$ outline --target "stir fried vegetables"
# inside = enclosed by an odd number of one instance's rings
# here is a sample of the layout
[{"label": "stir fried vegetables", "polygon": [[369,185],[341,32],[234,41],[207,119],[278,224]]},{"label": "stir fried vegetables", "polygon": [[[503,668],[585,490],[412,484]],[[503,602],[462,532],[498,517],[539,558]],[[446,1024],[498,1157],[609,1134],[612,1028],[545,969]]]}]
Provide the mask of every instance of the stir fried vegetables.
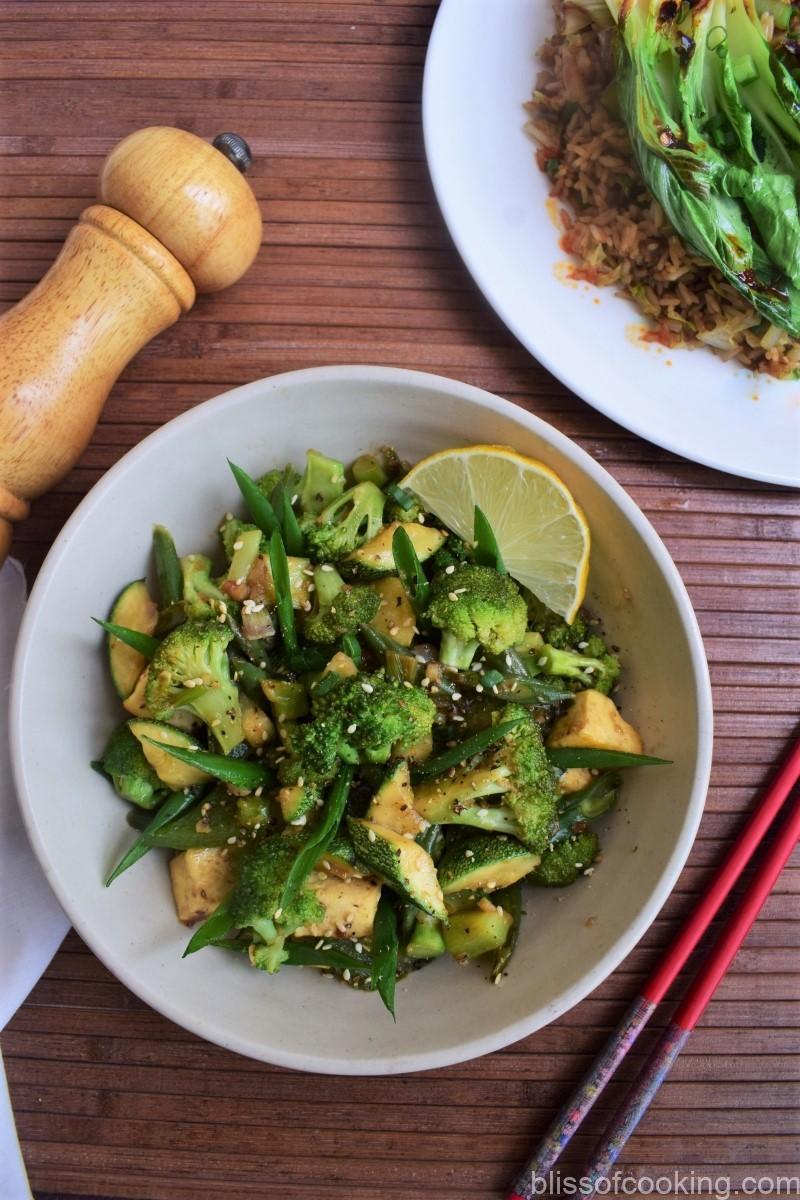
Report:
[{"label": "stir fried vegetables", "polygon": [[638,733],[621,718],[612,696],[621,667],[595,620],[582,611],[569,626],[509,576],[489,522],[477,511],[475,543],[462,542],[398,482],[405,468],[392,450],[362,456],[350,467],[312,449],[302,472],[291,465],[256,476],[230,464],[247,511],[225,514],[219,524],[220,559],[194,551],[181,558],[164,527],[154,530],[155,600],[142,579],[123,589],[105,622],[113,681],[130,719],[115,727],[97,764],[128,809],[139,836],[108,877],[109,884],[154,848],[171,849],[170,873],[179,920],[196,925],[187,954],[209,946],[241,951],[243,960],[270,975],[295,965],[314,966],[361,990],[376,991],[393,1014],[396,979],[449,952],[461,962],[485,956],[494,983],[506,974],[525,908],[520,880],[546,887],[567,886],[592,870],[600,849],[595,823],[616,801],[619,767],[659,761],[644,758]]}]

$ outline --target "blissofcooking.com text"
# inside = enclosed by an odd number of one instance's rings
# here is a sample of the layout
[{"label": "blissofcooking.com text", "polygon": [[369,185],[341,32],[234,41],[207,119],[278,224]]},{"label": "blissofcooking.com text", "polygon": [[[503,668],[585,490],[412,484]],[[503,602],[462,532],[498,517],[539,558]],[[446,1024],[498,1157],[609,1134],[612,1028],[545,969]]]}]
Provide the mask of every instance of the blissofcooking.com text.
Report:
[{"label": "blissofcooking.com text", "polygon": [[691,1170],[664,1172],[652,1176],[642,1175],[635,1178],[617,1169],[606,1178],[594,1183],[587,1177],[564,1175],[557,1171],[552,1171],[545,1175],[533,1175],[529,1187],[531,1197],[578,1197],[595,1195],[599,1197],[664,1197],[677,1200],[682,1197],[704,1197],[710,1200],[731,1200],[735,1197],[777,1197],[800,1198],[800,1172],[792,1176],[753,1175],[738,1179],[735,1185],[729,1177]]}]

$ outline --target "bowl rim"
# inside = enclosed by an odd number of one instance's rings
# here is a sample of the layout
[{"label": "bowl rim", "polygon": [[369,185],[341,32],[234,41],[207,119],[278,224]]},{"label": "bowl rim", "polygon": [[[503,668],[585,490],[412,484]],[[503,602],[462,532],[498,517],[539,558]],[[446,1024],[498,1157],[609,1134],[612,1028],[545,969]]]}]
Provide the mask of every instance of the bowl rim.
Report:
[{"label": "bowl rim", "polygon": [[[639,507],[610,473],[567,436],[527,410],[478,387],[445,377],[403,368],[363,365],[335,365],[300,369],[256,380],[204,401],[162,425],[126,453],[85,495],[52,544],[30,593],[19,632],[12,668],[9,714],[9,729],[12,770],[26,832],[45,876],[79,936],[123,985],[162,1015],[201,1038],[254,1059],[282,1067],[328,1074],[357,1075],[389,1075],[454,1065],[508,1046],[544,1027],[578,1004],[607,978],[638,943],[670,895],[692,847],[703,811],[710,774],[713,745],[713,712],[708,665],[698,623],[685,585],[661,538]],[[263,389],[334,380],[363,380],[379,385],[398,384],[421,387],[467,401],[522,424],[566,457],[605,491],[642,539],[652,555],[676,605],[690,652],[698,717],[698,748],[686,817],[678,839],[657,884],[632,923],[600,960],[575,983],[550,1003],[492,1033],[470,1038],[442,1050],[371,1059],[323,1058],[296,1050],[269,1048],[186,1012],[181,1004],[164,997],[119,956],[95,947],[90,918],[73,911],[68,889],[61,886],[49,848],[40,836],[26,777],[22,703],[28,652],[50,581],[69,552],[72,535],[89,511],[100,505],[119,480],[146,458],[153,442],[202,420],[202,413],[211,405],[224,409],[263,395]]]}]

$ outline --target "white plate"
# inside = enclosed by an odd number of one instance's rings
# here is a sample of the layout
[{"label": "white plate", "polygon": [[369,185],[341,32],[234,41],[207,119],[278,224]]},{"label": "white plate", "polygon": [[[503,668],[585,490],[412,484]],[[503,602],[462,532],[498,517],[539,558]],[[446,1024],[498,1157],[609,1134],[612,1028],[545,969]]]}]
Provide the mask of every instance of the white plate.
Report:
[{"label": "white plate", "polygon": [[[442,1066],[496,1049],[548,1023],[594,989],[635,945],[671,891],[693,841],[708,782],[712,740],[710,691],[705,657],[690,602],[671,559],[647,520],[610,476],[567,438],[517,407],[458,382],[391,368],[337,367],[302,371],[253,383],[193,409],[147,438],[104,476],[73,514],[48,555],[29,599],[14,664],[11,735],[16,782],[31,842],[58,897],[80,934],[109,968],[147,1003],[197,1034],[244,1054],[289,1067],[347,1074],[378,1074]],[[622,808],[603,835],[604,859],[594,877],[558,895],[532,892],[513,969],[500,989],[487,984],[481,972],[438,961],[399,984],[396,1026],[376,998],[319,979],[311,969],[286,969],[273,978],[251,969],[231,955],[209,950],[181,960],[188,935],[173,913],[165,854],[151,853],[106,890],[101,881],[133,836],[124,819],[127,807],[89,767],[121,712],[109,682],[101,638],[89,616],[105,614],[121,585],[147,571],[151,525],[162,520],[173,530],[180,551],[215,550],[215,528],[221,512],[238,505],[226,455],[254,473],[290,459],[300,462],[309,442],[345,459],[389,441],[412,461],[438,448],[469,442],[504,442],[546,460],[564,478],[591,521],[594,543],[588,600],[606,615],[610,638],[625,648],[624,708],[653,753],[676,760],[673,767],[629,774]]]},{"label": "white plate", "polygon": [[667,350],[641,344],[634,331],[641,319],[632,305],[606,289],[564,282],[565,255],[558,245],[558,232],[546,208],[547,180],[535,164],[533,143],[524,132],[523,104],[530,96],[537,71],[535,52],[554,27],[550,0],[442,0],[430,41],[424,77],[423,118],[427,158],[438,201],[456,247],[481,290],[511,331],[551,372],[588,403],[633,432],[683,456],[737,475],[800,487],[800,382],[779,382],[724,363],[705,350]]}]

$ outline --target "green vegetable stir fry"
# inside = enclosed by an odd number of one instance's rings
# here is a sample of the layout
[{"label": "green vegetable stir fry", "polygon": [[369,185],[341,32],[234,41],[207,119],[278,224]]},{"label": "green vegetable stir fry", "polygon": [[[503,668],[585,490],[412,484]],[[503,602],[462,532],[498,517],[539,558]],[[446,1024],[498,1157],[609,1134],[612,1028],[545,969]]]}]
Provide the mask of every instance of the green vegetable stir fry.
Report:
[{"label": "green vegetable stir fry", "polygon": [[523,912],[522,883],[562,888],[593,872],[600,853],[595,821],[613,807],[625,766],[655,764],[610,697],[620,673],[620,662],[586,613],[567,624],[507,575],[491,526],[477,508],[474,542],[460,540],[399,483],[407,468],[388,448],[345,465],[311,449],[302,473],[291,464],[255,479],[231,463],[245,516],[226,513],[219,525],[220,563],[198,552],[179,557],[170,533],[158,526],[153,535],[154,600],[142,579],[124,587],[105,622],[111,677],[126,713],[95,766],[130,805],[129,821],[139,836],[108,877],[108,885],[155,847],[173,851],[169,866],[178,918],[196,928],[185,953],[211,946],[241,953],[251,965],[270,974],[292,966],[314,966],[359,989],[376,991],[393,1014],[396,979],[448,952],[461,962],[479,958],[497,983],[509,969]]}]

